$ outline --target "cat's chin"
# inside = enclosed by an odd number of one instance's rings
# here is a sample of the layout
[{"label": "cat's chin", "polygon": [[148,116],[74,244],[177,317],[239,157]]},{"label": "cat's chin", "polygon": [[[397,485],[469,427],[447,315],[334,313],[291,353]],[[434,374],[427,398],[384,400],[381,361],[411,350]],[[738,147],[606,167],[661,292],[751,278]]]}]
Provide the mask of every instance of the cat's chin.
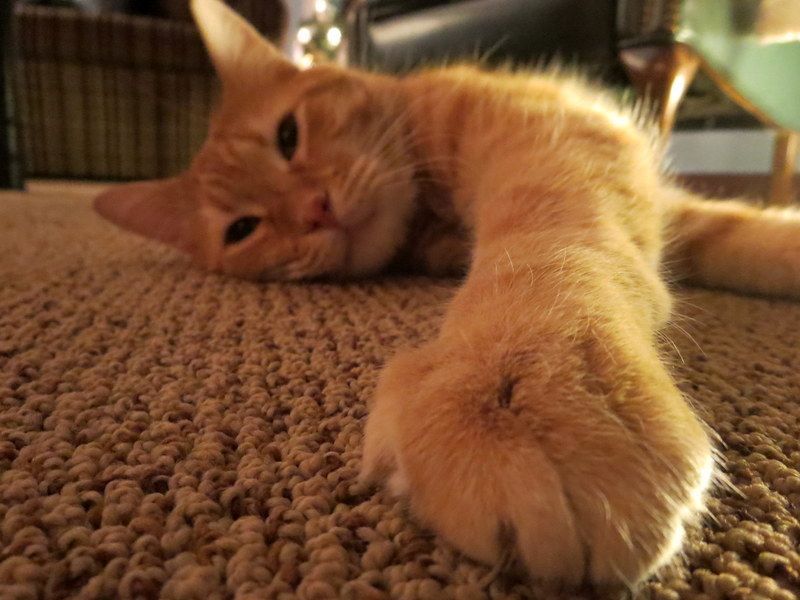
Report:
[{"label": "cat's chin", "polygon": [[347,241],[347,252],[342,275],[356,277],[374,274],[380,271],[390,263],[401,246],[408,232],[408,224],[415,207],[416,189],[411,181],[396,181],[381,187],[366,195],[357,194],[353,196],[343,197],[336,194],[332,195],[330,207],[341,231],[345,234]]},{"label": "cat's chin", "polygon": [[344,226],[348,244],[345,269],[346,275],[358,277],[377,273],[389,263],[401,245],[407,233],[407,224],[410,207],[398,203],[391,207],[379,206],[374,208],[356,224]]}]

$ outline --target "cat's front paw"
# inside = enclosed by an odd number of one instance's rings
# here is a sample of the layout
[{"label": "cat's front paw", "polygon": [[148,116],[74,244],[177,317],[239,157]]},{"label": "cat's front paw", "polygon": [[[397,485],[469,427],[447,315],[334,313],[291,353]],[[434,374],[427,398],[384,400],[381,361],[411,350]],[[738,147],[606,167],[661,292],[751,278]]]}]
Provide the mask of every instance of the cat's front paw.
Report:
[{"label": "cat's front paw", "polygon": [[629,358],[591,338],[584,341],[540,342],[536,346],[511,348],[481,344],[449,345],[438,341],[395,358],[381,376],[366,427],[362,475],[367,481],[385,482],[393,493],[408,497],[413,515],[469,556],[492,565],[513,559],[533,578],[557,586],[633,586],[671,558],[681,548],[685,525],[700,513],[713,470],[712,450],[706,434],[661,367],[632,359],[630,364],[613,362]]}]

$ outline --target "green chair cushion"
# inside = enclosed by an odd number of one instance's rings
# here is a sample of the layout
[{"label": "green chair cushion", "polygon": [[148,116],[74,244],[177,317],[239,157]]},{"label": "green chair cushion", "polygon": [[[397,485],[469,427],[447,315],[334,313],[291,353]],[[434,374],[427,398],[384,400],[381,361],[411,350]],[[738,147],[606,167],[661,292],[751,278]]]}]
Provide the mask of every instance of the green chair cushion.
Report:
[{"label": "green chair cushion", "polygon": [[[739,95],[773,123],[781,128],[800,131],[800,3],[795,0],[683,0],[676,38],[696,51],[711,70],[730,85]],[[776,24],[780,26],[780,31],[776,31]]]}]

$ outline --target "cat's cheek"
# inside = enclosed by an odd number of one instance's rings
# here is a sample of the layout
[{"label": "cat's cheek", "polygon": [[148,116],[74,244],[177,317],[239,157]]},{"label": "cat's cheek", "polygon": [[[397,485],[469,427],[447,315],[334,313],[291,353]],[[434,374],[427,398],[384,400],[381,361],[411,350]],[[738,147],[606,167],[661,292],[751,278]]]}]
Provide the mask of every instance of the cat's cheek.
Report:
[{"label": "cat's cheek", "polygon": [[187,250],[192,263],[201,268],[212,271],[217,271],[221,270],[221,255],[209,227],[198,228],[195,233],[194,238],[194,242]]}]

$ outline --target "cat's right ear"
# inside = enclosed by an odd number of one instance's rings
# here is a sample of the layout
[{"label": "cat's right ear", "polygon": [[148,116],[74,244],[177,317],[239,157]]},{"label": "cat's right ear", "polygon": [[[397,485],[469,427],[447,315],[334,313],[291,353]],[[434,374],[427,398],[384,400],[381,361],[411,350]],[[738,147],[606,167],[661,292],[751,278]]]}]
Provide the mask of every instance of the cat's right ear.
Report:
[{"label": "cat's right ear", "polygon": [[190,6],[194,18],[218,75],[226,86],[236,85],[267,69],[278,66],[287,70],[295,71],[296,67],[282,55],[280,51],[262,36],[258,31],[236,12],[220,0],[191,0]]},{"label": "cat's right ear", "polygon": [[194,199],[191,187],[185,177],[180,176],[171,178],[118,185],[105,191],[95,198],[93,206],[98,214],[121,228],[151,239],[170,245],[184,252],[192,253],[195,248],[194,226],[197,213],[197,204]]}]

